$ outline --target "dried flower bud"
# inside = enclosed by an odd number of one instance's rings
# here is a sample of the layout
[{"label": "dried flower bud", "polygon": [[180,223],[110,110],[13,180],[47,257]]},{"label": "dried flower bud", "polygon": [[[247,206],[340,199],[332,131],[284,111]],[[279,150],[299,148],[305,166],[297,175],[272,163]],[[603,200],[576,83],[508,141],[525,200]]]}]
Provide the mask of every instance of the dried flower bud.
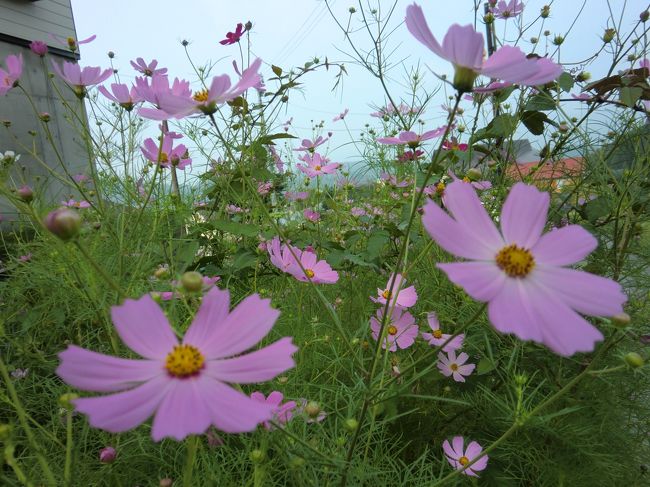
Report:
[{"label": "dried flower bud", "polygon": [[543,35],[547,37],[550,36],[551,32],[549,30],[545,30],[543,33]]},{"label": "dried flower bud", "polygon": [[202,290],[203,284],[203,276],[199,272],[193,271],[188,271],[183,274],[180,279],[181,285],[186,291],[191,292],[198,292]]},{"label": "dried flower bud", "polygon": [[188,46],[189,42],[187,40],[183,39],[181,42],[181,45],[184,47]]},{"label": "dried flower bud", "polygon": [[115,53],[112,51],[108,51],[108,53],[107,54],[110,59],[113,59],[115,57]]},{"label": "dried flower bud", "polygon": [[247,21],[244,25],[245,29],[245,31],[249,31],[251,30],[253,25],[251,21]]},{"label": "dried flower bud", "polygon": [[52,211],[47,215],[44,221],[44,224],[47,229],[62,240],[67,241],[71,239],[77,235],[81,226],[81,217],[77,211],[75,210],[63,207]]}]

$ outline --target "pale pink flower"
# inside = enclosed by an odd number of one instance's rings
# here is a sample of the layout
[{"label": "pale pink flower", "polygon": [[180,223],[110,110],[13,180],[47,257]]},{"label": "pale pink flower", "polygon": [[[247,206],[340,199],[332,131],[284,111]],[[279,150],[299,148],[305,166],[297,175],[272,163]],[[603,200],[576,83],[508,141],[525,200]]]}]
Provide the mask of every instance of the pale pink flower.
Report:
[{"label": "pale pink flower", "polygon": [[108,79],[113,73],[112,69],[108,68],[102,71],[101,67],[85,67],[82,69],[77,63],[64,61],[62,69],[56,62],[52,61],[53,68],[57,75],[73,88],[75,92],[80,96],[84,94],[87,87],[96,85]]},{"label": "pale pink flower", "polygon": [[401,132],[397,137],[386,137],[378,138],[377,142],[390,145],[407,145],[415,150],[423,141],[439,137],[444,134],[448,127],[444,126],[433,130],[425,132],[419,135],[414,132],[410,131]]},{"label": "pale pink flower", "polygon": [[243,213],[244,210],[240,207],[236,205],[232,204],[228,204],[225,209],[225,211],[229,214],[236,214]]},{"label": "pale pink flower", "polygon": [[516,0],[510,0],[507,2],[504,0],[499,0],[495,7],[491,7],[491,12],[498,18],[502,19],[506,19],[518,16],[523,12],[524,8],[523,2]]},{"label": "pale pink flower", "polygon": [[90,181],[90,178],[86,175],[82,173],[72,175],[72,179],[79,184],[83,184]]},{"label": "pale pink flower", "polygon": [[6,95],[9,91],[17,85],[23,70],[23,61],[22,54],[17,55],[8,55],[5,60],[5,63],[7,70],[0,68],[0,96]]},{"label": "pale pink flower", "polygon": [[459,143],[457,139],[453,136],[450,141],[448,140],[443,141],[442,148],[444,150],[457,150],[463,152],[467,151],[468,147],[469,147],[468,144],[464,143]]},{"label": "pale pink flower", "polygon": [[48,44],[43,41],[37,40],[33,40],[35,41],[30,42],[29,46],[31,51],[41,57],[43,57],[47,54],[48,50]]},{"label": "pale pink flower", "polygon": [[308,220],[312,222],[317,222],[319,221],[321,216],[319,212],[317,212],[309,208],[307,208],[303,210],[303,216]]},{"label": "pale pink flower", "polygon": [[342,120],[346,117],[349,112],[349,110],[347,107],[345,110],[338,115],[333,118],[332,121],[332,122],[336,122]]},{"label": "pale pink flower", "polygon": [[[272,413],[273,415],[272,420],[283,426],[285,424],[293,417],[293,411],[296,409],[297,405],[295,401],[289,401],[283,404],[281,404],[284,398],[282,392],[276,391],[271,392],[266,398],[263,393],[256,391],[249,396],[254,400],[269,405],[273,407]],[[272,430],[273,426],[270,421],[264,421],[262,424],[266,430]]]},{"label": "pale pink flower", "polygon": [[313,141],[307,139],[303,139],[300,147],[293,150],[296,151],[305,151],[313,153],[317,147],[325,143],[329,138],[325,138],[320,136]]},{"label": "pale pink flower", "polygon": [[367,214],[365,210],[363,208],[357,207],[352,207],[350,211],[350,212],[352,216],[359,217],[363,216]]},{"label": "pale pink flower", "polygon": [[318,153],[310,154],[308,153],[301,157],[302,160],[307,163],[307,167],[298,163],[297,168],[309,177],[312,178],[323,175],[335,173],[340,166],[340,163],[330,163],[328,159],[323,157]]},{"label": "pale pink flower", "polygon": [[263,195],[265,195],[269,193],[273,186],[273,183],[269,181],[265,182],[262,182],[258,183],[257,190],[258,194]]},{"label": "pale pink flower", "polygon": [[592,99],[592,96],[588,93],[581,93],[579,94],[571,94],[572,98],[578,100],[583,101],[587,101]]},{"label": "pale pink flower", "polygon": [[269,245],[267,242],[267,249],[272,264],[283,272],[288,272],[289,268],[295,263],[295,258],[290,254],[292,249],[298,259],[301,252],[300,250],[287,244],[281,244],[280,238],[276,236],[271,241]]},{"label": "pale pink flower", "polygon": [[492,188],[492,183],[486,180],[480,181],[471,181],[467,176],[462,179],[458,178],[454,172],[451,169],[447,171],[449,175],[453,181],[458,181],[471,184],[475,189],[480,191]]},{"label": "pale pink flower", "polygon": [[405,286],[406,281],[401,274],[397,274],[394,278],[393,274],[389,278],[385,289],[377,289],[378,296],[369,298],[374,302],[385,305],[389,299],[391,307],[408,308],[415,305],[418,297],[414,286],[406,287]]},{"label": "pale pink flower", "polygon": [[151,77],[136,77],[135,82],[135,87],[140,97],[146,101],[152,104],[157,108],[160,108],[162,102],[170,100],[178,100],[191,99],[191,91],[189,81],[175,78],[171,86],[167,75],[154,75]]},{"label": "pale pink flower", "polygon": [[161,68],[157,69],[158,61],[154,58],[150,63],[146,63],[142,57],[138,57],[135,61],[131,60],[130,63],[133,68],[145,76],[151,77],[155,75],[167,75],[167,68]]},{"label": "pale pink flower", "polygon": [[61,204],[66,207],[70,207],[80,209],[88,208],[92,206],[91,205],[88,201],[83,200],[79,201],[73,200],[75,199],[71,199],[67,201],[62,201]]},{"label": "pale pink flower", "polygon": [[[428,333],[423,332],[421,335],[423,339],[427,341],[432,346],[437,347],[441,346],[446,342],[447,342],[452,335],[442,333],[437,315],[433,312],[429,312],[427,315],[427,320],[432,332]],[[447,353],[462,348],[465,334],[460,334],[449,341],[442,349],[442,351]]]},{"label": "pale pink flower", "polygon": [[468,353],[462,352],[456,358],[456,352],[452,349],[446,356],[444,352],[439,352],[437,366],[442,374],[448,377],[451,375],[456,382],[465,382],[464,376],[468,376],[472,373],[476,366],[475,364],[465,364],[469,358]]},{"label": "pale pink flower", "polygon": [[229,313],[230,294],[215,287],[203,297],[202,303],[181,343],[160,307],[147,295],[137,300],[128,299],[121,305],[112,307],[112,316],[117,332],[126,345],[145,359],[141,360],[118,358],[94,352],[72,345],[59,355],[61,362],[56,372],[67,384],[80,389],[112,394],[95,397],[84,397],[72,401],[77,411],[88,415],[91,426],[116,433],[133,429],[153,415],[152,436],[155,442],[169,436],[179,441],[192,434],[203,434],[210,425],[228,433],[253,431],[259,423],[270,420],[273,416],[273,406],[256,401],[226,384],[231,383],[256,383],[269,380],[296,365],[291,356],[297,350],[288,336],[253,352],[241,354],[261,341],[270,332],[280,313],[271,307],[269,300],[251,294]]},{"label": "pale pink flower", "polygon": [[143,100],[135,87],[129,88],[126,84],[112,83],[111,88],[112,94],[105,86],[99,86],[98,89],[105,97],[121,106],[123,108],[128,111],[132,110],[136,104],[142,102]]},{"label": "pale pink flower", "polygon": [[620,285],[613,280],[565,267],[582,260],[596,248],[598,242],[591,234],[578,225],[569,225],[543,235],[550,199],[549,194],[522,183],[513,186],[502,208],[499,231],[481,203],[473,186],[455,181],[445,189],[445,204],[449,215],[431,200],[425,205],[422,220],[425,229],[443,249],[470,262],[442,263],[437,265],[454,283],[463,288],[472,298],[488,303],[488,316],[495,328],[504,333],[512,333],[522,340],[530,340],[544,344],[560,355],[569,356],[579,351],[592,351],[595,343],[603,338],[602,333],[577,313],[598,316],[613,316],[623,312],[622,305],[627,299]]},{"label": "pale pink flower", "polygon": [[[419,330],[415,323],[415,319],[408,311],[397,308],[390,309],[385,328],[385,338],[381,348],[394,352],[398,350],[396,348],[405,349],[412,346],[418,334]],[[379,334],[383,317],[384,307],[378,309],[375,316],[371,317],[370,321],[370,325],[372,332],[372,337],[376,342],[379,338]]]},{"label": "pale pink flower", "polygon": [[469,476],[478,477],[477,472],[485,469],[488,462],[488,455],[483,456],[470,467],[465,469],[465,467],[482,453],[482,447],[476,441],[472,441],[464,450],[464,437],[457,436],[452,439],[451,445],[447,439],[443,443],[443,449],[448,462],[456,469]]},{"label": "pale pink flower", "polygon": [[284,166],[285,166],[284,162],[277,151],[274,146],[270,146],[269,149],[277,170],[280,174],[284,173]]},{"label": "pale pink flower", "polygon": [[450,27],[441,45],[432,34],[427,24],[420,6],[415,3],[407,7],[406,20],[407,28],[415,38],[439,56],[451,62],[455,70],[454,85],[458,90],[463,92],[472,91],[474,82],[477,76],[481,74],[488,77],[500,79],[507,82],[530,86],[545,84],[558,78],[562,72],[562,67],[547,58],[528,58],[518,47],[508,46],[503,46],[484,61],[484,39],[482,34],[475,31],[471,25],[462,26],[455,24]]},{"label": "pale pink flower", "polygon": [[337,282],[339,278],[338,273],[332,269],[330,265],[324,260],[319,260],[315,253],[306,250],[297,254],[300,264],[300,266],[290,254],[291,264],[286,272],[287,272],[300,281],[306,282],[310,281],[316,284],[332,284]]},{"label": "pale pink flower", "polygon": [[144,156],[150,161],[159,165],[164,168],[168,168],[172,166],[182,169],[191,164],[192,160],[189,156],[187,148],[184,144],[179,144],[174,147],[174,136],[169,134],[163,134],[162,145],[157,141],[151,138],[146,139],[141,149]]},{"label": "pale pink flower", "polygon": [[306,200],[309,196],[309,192],[303,191],[305,192],[296,192],[288,191],[284,193],[284,197],[288,200],[293,201],[299,201]]}]

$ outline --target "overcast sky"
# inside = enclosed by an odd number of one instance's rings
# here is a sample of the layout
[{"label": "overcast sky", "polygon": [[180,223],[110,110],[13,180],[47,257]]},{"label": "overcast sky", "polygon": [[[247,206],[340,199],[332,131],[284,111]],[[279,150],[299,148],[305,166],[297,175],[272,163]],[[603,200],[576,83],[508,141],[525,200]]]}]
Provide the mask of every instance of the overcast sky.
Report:
[{"label": "overcast sky", "polygon": [[[263,72],[269,78],[271,63],[286,68],[303,64],[315,57],[337,61],[345,61],[348,72],[341,89],[332,93],[335,71],[315,73],[306,78],[306,93],[292,95],[287,112],[278,122],[294,117],[294,133],[302,138],[311,136],[311,121],[326,120],[326,129],[334,132],[330,156],[343,159],[354,157],[348,148],[349,136],[341,122],[331,123],[332,118],[345,108],[351,109],[346,121],[354,136],[367,123],[378,124],[377,120],[369,117],[372,105],[384,105],[385,98],[379,82],[351,63],[343,52],[350,50],[322,0],[243,0],[239,1],[197,0],[182,2],[175,0],[114,0],[107,2],[72,0],[76,29],[80,39],[97,33],[97,41],[81,47],[82,65],[108,65],[107,51],[115,51],[114,61],[123,81],[131,81],[135,74],[128,62],[133,58],[158,59],[161,65],[168,67],[171,75],[197,80],[179,42],[186,38],[193,59],[201,64],[211,60],[218,63],[214,74],[232,73],[231,61],[239,58],[238,45],[222,46],[218,41],[239,22],[252,21],[251,51],[265,61]],[[587,0],[583,13],[576,19],[584,0],[564,0],[556,2],[528,1],[523,16],[524,21],[535,18],[544,3],[551,3],[551,16],[544,27],[552,32],[551,38],[572,29],[560,53],[562,62],[578,62],[592,54],[603,44],[600,38],[608,20],[608,0]],[[438,73],[452,73],[451,65],[441,60],[411,37],[403,23],[406,6],[413,1],[399,0],[391,24],[394,30],[387,44],[394,51],[391,60],[397,64],[388,74],[391,89],[396,99],[406,94],[400,85],[404,82],[406,71],[419,62]],[[454,23],[466,24],[474,21],[474,0],[420,0],[433,34],[441,40],[450,25]],[[648,4],[641,0],[610,0],[609,4],[620,19],[623,33],[629,31]],[[439,126],[445,118],[439,107],[445,101],[442,93],[424,115],[427,130]],[[351,6],[360,7],[352,0],[330,0],[330,6],[341,23],[347,23]],[[595,78],[605,73],[610,59],[604,54],[587,68]],[[361,48],[369,48],[369,39],[364,31],[355,35]],[[516,29],[513,20],[508,20],[506,39],[511,38]],[[357,30],[361,27],[359,13],[352,16],[351,26]],[[425,80],[433,89],[439,82],[429,73]],[[381,7],[386,10],[393,4],[392,0],[380,0]],[[504,20],[497,20],[497,33],[504,33]],[[526,51],[531,50],[530,43],[524,41],[520,46]],[[536,27],[524,38],[539,34]],[[377,7],[377,0],[369,0],[370,5]]]}]

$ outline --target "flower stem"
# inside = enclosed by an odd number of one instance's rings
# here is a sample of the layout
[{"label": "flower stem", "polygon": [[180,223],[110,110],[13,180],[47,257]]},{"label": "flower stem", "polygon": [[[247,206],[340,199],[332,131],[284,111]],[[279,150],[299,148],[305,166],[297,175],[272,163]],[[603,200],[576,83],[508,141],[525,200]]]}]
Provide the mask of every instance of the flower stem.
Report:
[{"label": "flower stem", "polygon": [[183,487],[190,487],[193,485],[192,482],[193,468],[194,468],[196,453],[198,448],[198,437],[195,435],[191,435],[187,441],[187,453],[185,467],[183,473]]},{"label": "flower stem", "polygon": [[102,269],[87,251],[79,242],[79,241],[75,239],[74,244],[84,257],[106,282],[110,287],[118,293],[118,296],[125,296],[119,285],[108,275],[104,269]]},{"label": "flower stem", "polygon": [[64,484],[66,487],[71,486],[72,448],[73,444],[72,425],[73,410],[67,408],[66,415],[66,452],[64,470]]}]

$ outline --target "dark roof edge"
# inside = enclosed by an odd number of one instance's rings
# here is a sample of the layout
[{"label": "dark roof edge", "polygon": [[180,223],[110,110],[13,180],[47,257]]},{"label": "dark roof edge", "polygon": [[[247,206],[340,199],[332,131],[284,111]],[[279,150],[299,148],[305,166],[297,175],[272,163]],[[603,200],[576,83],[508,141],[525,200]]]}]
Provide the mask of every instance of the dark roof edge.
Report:
[{"label": "dark roof edge", "polygon": [[[79,60],[80,56],[78,52],[74,53],[68,50],[59,48],[53,47],[48,46],[48,53],[62,57],[74,60]],[[28,48],[31,41],[29,40],[19,38],[6,34],[0,33],[0,41]]]}]

